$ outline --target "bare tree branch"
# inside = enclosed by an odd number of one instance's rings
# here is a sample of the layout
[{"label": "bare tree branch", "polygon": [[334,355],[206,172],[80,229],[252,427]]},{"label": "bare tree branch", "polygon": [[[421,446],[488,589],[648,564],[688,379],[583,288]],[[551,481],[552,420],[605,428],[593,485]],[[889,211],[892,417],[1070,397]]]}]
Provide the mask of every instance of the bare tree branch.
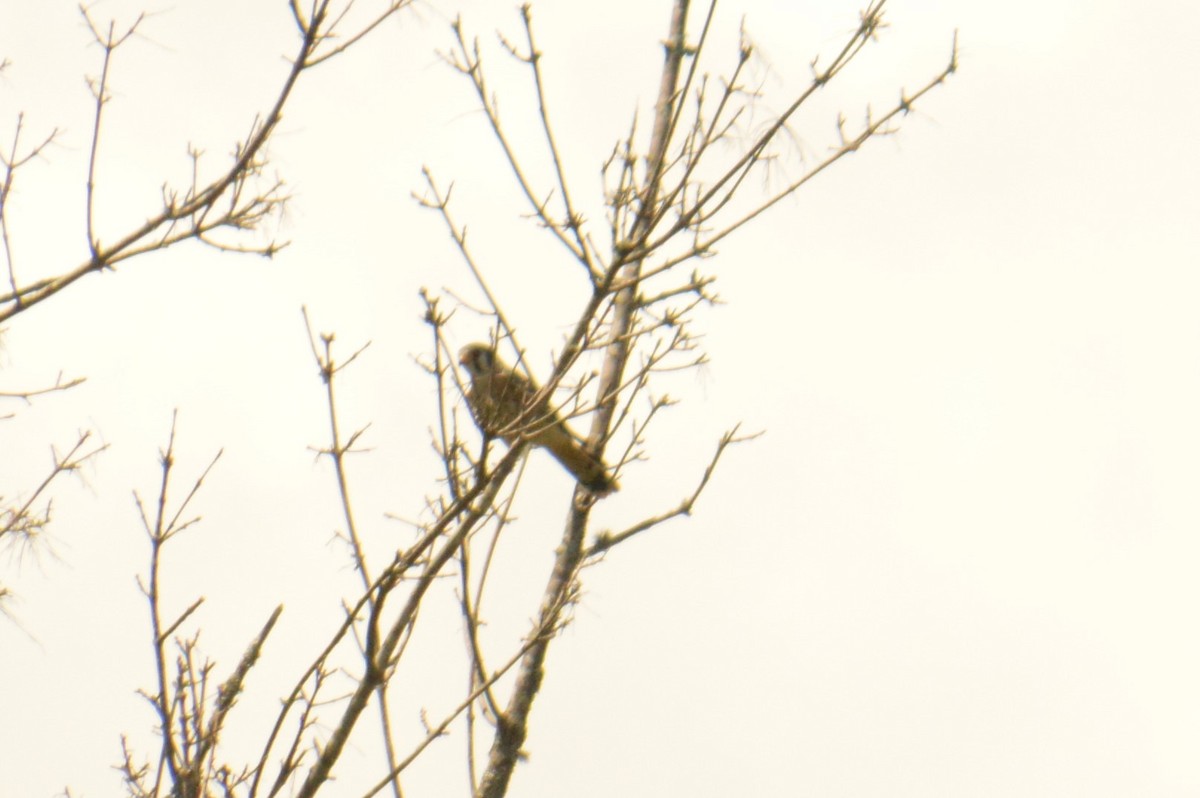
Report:
[{"label": "bare tree branch", "polygon": [[673,518],[691,515],[692,509],[714,473],[718,462],[725,449],[730,445],[755,439],[763,433],[746,436],[737,436],[737,426],[725,433],[719,441],[713,456],[692,493],[683,499],[678,506],[666,512],[651,516],[618,533],[601,533],[586,553],[584,559],[592,559],[633,537]]},{"label": "bare tree branch", "polygon": [[[81,15],[103,53],[100,74],[91,83],[95,105],[86,180],[86,232],[90,254],[86,261],[56,276],[20,285],[13,270],[13,253],[6,251],[11,291],[0,297],[0,322],[13,317],[67,288],[91,273],[111,269],[125,260],[191,240],[225,251],[273,256],[284,244],[273,241],[264,245],[244,243],[236,234],[259,232],[265,222],[279,214],[288,198],[281,180],[264,181],[267,163],[263,154],[302,73],[346,51],[412,0],[390,0],[387,7],[344,36],[336,32],[354,1],[314,0],[307,14],[293,1],[290,8],[300,36],[299,46],[272,106],[252,121],[244,139],[235,145],[231,164],[206,184],[195,169],[192,185],[183,191],[164,189],[163,206],[145,221],[106,244],[96,227],[95,210],[103,189],[97,182],[97,166],[102,155],[101,140],[105,108],[110,97],[111,66],[118,51],[135,35],[146,16],[141,14],[131,25],[118,29],[114,21],[103,27],[96,22],[89,7],[80,6]],[[188,148],[194,167],[198,167],[200,151]],[[0,227],[5,243],[10,238],[6,227]],[[11,183],[12,167],[6,169],[6,183]],[[214,237],[221,232],[233,233],[233,238]],[[15,144],[9,160],[17,162]]]},{"label": "bare tree branch", "polygon": [[35,509],[35,505],[59,476],[78,471],[82,465],[108,448],[107,444],[88,449],[88,444],[92,436],[90,430],[79,433],[77,440],[65,453],[59,453],[55,447],[51,448],[52,464],[49,472],[25,499],[12,507],[0,506],[0,543],[11,544],[14,540],[26,545],[32,545],[50,522],[52,505],[48,500],[42,510]]}]

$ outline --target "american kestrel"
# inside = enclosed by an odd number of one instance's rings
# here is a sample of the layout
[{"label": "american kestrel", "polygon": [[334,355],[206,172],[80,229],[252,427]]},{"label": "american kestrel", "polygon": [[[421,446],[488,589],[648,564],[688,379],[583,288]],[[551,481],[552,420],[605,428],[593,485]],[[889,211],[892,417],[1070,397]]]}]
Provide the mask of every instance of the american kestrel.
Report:
[{"label": "american kestrel", "polygon": [[487,434],[498,436],[510,445],[524,432],[530,443],[547,449],[580,483],[599,496],[619,489],[617,483],[608,475],[606,466],[600,459],[583,448],[566,425],[549,406],[548,397],[537,398],[538,389],[526,378],[499,361],[493,348],[474,342],[460,349],[459,361],[471,378],[471,386],[465,395],[477,425]]}]

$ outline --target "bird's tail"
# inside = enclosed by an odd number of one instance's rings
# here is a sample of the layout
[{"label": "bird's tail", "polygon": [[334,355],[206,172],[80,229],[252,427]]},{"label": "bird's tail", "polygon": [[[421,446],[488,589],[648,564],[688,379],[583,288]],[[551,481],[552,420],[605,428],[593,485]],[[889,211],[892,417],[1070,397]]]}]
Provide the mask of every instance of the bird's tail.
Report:
[{"label": "bird's tail", "polygon": [[604,463],[581,446],[564,430],[561,435],[554,435],[552,439],[544,443],[547,449],[580,483],[598,495],[606,495],[619,489],[618,483],[610,476]]}]

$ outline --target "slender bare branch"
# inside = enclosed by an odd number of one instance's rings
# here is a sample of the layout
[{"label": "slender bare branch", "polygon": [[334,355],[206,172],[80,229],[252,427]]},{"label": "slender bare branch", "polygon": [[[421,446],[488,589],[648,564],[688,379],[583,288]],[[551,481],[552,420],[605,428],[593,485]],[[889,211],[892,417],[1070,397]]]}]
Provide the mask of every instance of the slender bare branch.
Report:
[{"label": "slender bare branch", "polygon": [[9,297],[0,295],[0,302],[20,299],[12,239],[8,216],[17,170],[42,154],[57,138],[59,131],[56,127],[43,139],[23,153],[21,149],[21,138],[24,126],[24,113],[18,113],[11,145],[7,153],[0,153],[0,164],[3,168],[3,175],[0,181],[0,238],[11,290]]},{"label": "slender bare branch", "polygon": [[49,472],[24,500],[11,507],[0,506],[0,543],[19,541],[27,545],[33,543],[50,522],[52,506],[48,500],[42,510],[34,509],[41,498],[49,489],[52,483],[62,475],[76,472],[87,462],[108,448],[107,444],[89,448],[92,432],[84,431],[79,433],[75,443],[63,454],[55,448],[51,447],[52,462]]},{"label": "slender bare branch", "polygon": [[695,504],[707,486],[717,466],[719,459],[728,446],[757,438],[763,433],[744,436],[738,436],[736,426],[722,436],[711,459],[692,493],[683,499],[678,506],[670,510],[644,519],[632,526],[617,533],[602,533],[585,554],[586,559],[594,558],[637,535],[676,517],[690,515]]},{"label": "slender bare branch", "polygon": [[[21,286],[13,269],[11,247],[6,252],[11,294],[0,298],[0,323],[64,290],[92,272],[111,269],[125,260],[191,240],[225,251],[273,256],[284,244],[272,241],[264,245],[246,243],[235,235],[259,230],[281,211],[288,198],[279,179],[261,186],[267,163],[263,154],[302,73],[346,51],[380,26],[387,19],[409,4],[410,0],[393,0],[359,27],[343,35],[335,31],[354,0],[349,0],[335,11],[335,0],[314,0],[306,13],[293,1],[290,10],[300,36],[298,48],[272,106],[252,120],[244,139],[235,145],[231,164],[205,184],[194,168],[192,185],[185,191],[164,189],[163,206],[139,225],[107,242],[96,227],[96,207],[103,193],[99,178],[105,111],[111,96],[111,74],[118,50],[137,34],[146,16],[141,14],[132,24],[119,29],[114,21],[105,26],[97,22],[88,6],[80,6],[81,15],[103,53],[99,75],[89,82],[95,100],[86,179],[86,233],[90,255],[84,262],[56,276]],[[0,212],[0,239],[7,243],[11,237]],[[199,151],[191,146],[189,156],[198,167]],[[235,234],[233,238],[215,236],[222,232]]]}]

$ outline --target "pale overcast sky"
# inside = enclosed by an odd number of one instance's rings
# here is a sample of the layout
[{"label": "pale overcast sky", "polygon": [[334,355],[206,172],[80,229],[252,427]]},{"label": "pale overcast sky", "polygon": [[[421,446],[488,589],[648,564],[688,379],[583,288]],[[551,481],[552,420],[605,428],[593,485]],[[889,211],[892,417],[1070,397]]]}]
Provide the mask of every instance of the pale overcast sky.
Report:
[{"label": "pale overcast sky", "polygon": [[[668,383],[679,403],[650,438],[651,460],[625,470],[620,493],[597,506],[595,528],[621,528],[687,494],[722,431],[739,422],[764,436],[730,451],[692,518],[659,527],[587,571],[575,622],[554,645],[511,796],[1187,796],[1200,794],[1200,585],[1200,313],[1197,6],[1180,2],[1012,2],[891,0],[882,39],[800,119],[780,179],[827,150],[839,108],[853,121],[942,69],[958,28],[960,72],[916,107],[897,136],[870,144],[723,246],[707,268],[726,304],[696,318],[712,363]],[[382,557],[410,532],[384,513],[415,518],[434,483],[434,389],[412,359],[428,349],[419,288],[478,296],[439,218],[415,204],[423,164],[455,191],[456,209],[543,373],[573,318],[579,282],[530,222],[464,81],[440,60],[455,15],[490,48],[496,29],[519,36],[516,4],[431,1],[303,80],[269,153],[295,195],[281,228],[291,245],[271,261],[184,247],[92,277],[6,325],[0,357],[0,392],[49,382],[60,371],[89,381],[0,423],[0,495],[22,490],[78,428],[91,428],[112,447],[56,495],[52,556],[0,559],[18,625],[0,619],[0,797],[117,795],[120,733],[151,751],[154,716],[134,691],[152,684],[145,606],[136,586],[147,556],[130,491],[152,496],[174,407],[182,474],[194,476],[221,446],[226,452],[199,499],[204,523],[179,543],[168,569],[174,607],[204,595],[202,644],[227,669],[278,602],[287,607],[224,742],[252,745],[358,582],[333,532],[341,527],[331,470],[310,451],[327,439],[322,395],[299,307],[347,348],[373,343],[340,388],[346,426],[372,424],[351,476],[372,549]],[[221,159],[275,94],[295,32],[283,1],[104,0],[93,7],[98,20],[154,12],[116,63],[100,173],[102,238],[133,228],[153,211],[164,181],[184,178],[188,142]],[[84,259],[83,189],[91,109],[85,81],[100,63],[73,1],[0,3],[0,142],[9,142],[18,111],[32,133],[62,128],[60,143],[26,173],[9,212],[17,252],[30,273],[58,273]],[[670,2],[533,3],[559,137],[590,218],[603,219],[598,168],[637,110],[648,125]],[[731,64],[740,20],[759,49],[764,121],[806,82],[813,55],[833,51],[856,24],[858,5],[840,0],[727,0],[719,12],[710,68]],[[535,451],[519,526],[495,567],[530,576],[496,599],[488,631],[498,642],[527,631],[569,500],[569,478]],[[462,691],[461,634],[450,613],[444,629],[427,622],[427,651],[447,650],[454,670],[414,664],[396,706],[402,731],[416,740],[420,707],[439,718]],[[409,795],[465,794],[461,737],[450,736],[408,778]],[[379,776],[370,732],[344,757],[328,795],[357,795]],[[493,51],[493,85],[522,142],[527,84]],[[453,345],[485,337],[486,325],[464,313],[450,326]]]}]

